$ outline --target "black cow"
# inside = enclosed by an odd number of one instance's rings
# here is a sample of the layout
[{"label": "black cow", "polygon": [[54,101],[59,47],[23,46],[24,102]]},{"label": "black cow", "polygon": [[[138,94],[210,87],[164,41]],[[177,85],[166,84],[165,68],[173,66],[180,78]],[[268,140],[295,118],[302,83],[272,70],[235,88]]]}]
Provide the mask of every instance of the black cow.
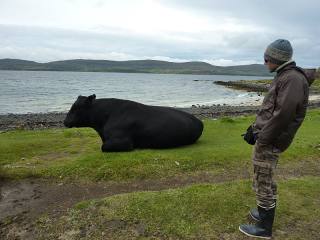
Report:
[{"label": "black cow", "polygon": [[64,125],[69,128],[74,127],[90,127],[96,130],[100,136],[103,143],[101,148],[103,152],[118,151],[129,151],[135,148],[171,148],[194,143],[201,136],[203,128],[203,123],[198,119],[190,114],[169,107],[151,106],[145,105],[137,102],[112,98],[108,99],[96,99],[95,95],[89,96],[79,96],[68,113],[64,121]]}]

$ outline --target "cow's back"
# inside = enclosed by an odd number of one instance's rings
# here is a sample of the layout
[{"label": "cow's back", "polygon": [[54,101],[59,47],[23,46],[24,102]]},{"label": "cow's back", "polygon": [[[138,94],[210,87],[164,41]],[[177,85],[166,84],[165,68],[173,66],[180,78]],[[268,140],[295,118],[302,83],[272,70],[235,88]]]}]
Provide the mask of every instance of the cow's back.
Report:
[{"label": "cow's back", "polygon": [[163,148],[174,147],[193,143],[201,136],[203,128],[203,123],[197,118],[190,114],[170,107],[154,106],[147,105],[132,101],[117,99],[98,99],[97,109],[99,110],[100,114],[105,110],[109,115],[105,124],[105,128],[108,133],[114,131],[122,131],[132,139],[134,147],[143,148]]},{"label": "cow's back", "polygon": [[135,135],[136,141],[138,145],[142,144],[143,146],[147,145],[153,148],[159,148],[174,147],[193,143],[201,136],[203,128],[203,123],[198,119],[192,115],[182,111],[177,110],[173,108],[156,106],[152,106],[144,105],[144,107],[138,109],[136,114],[137,118],[137,124],[139,131]]}]

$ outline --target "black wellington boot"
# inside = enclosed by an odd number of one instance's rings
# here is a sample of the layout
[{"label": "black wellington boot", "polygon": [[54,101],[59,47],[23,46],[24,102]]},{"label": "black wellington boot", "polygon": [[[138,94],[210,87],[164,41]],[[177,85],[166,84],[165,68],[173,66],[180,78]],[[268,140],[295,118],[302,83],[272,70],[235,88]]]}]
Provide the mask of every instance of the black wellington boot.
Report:
[{"label": "black wellington boot", "polygon": [[258,206],[258,212],[261,220],[257,223],[253,225],[248,224],[246,225],[240,225],[239,228],[240,231],[248,236],[253,237],[267,239],[271,239],[272,235],[272,229],[275,213],[275,208],[274,208],[267,210]]},{"label": "black wellington boot", "polygon": [[257,208],[254,208],[249,211],[249,215],[253,220],[258,222],[262,220],[261,219]]},{"label": "black wellington boot", "polygon": [[[250,209],[249,214],[249,215],[251,218],[252,219],[257,222],[261,221],[261,219],[259,215],[259,212],[257,208],[252,208],[254,209]],[[276,201],[275,199],[275,203],[276,205]]]}]

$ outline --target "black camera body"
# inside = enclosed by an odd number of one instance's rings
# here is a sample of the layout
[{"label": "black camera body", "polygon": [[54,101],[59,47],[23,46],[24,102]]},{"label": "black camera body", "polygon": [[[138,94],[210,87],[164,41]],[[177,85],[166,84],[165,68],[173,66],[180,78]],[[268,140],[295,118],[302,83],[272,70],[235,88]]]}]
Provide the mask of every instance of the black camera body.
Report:
[{"label": "black camera body", "polygon": [[246,133],[241,135],[243,136],[243,137],[246,142],[251,145],[254,145],[258,137],[256,133],[254,133],[252,125],[250,125],[247,129]]}]

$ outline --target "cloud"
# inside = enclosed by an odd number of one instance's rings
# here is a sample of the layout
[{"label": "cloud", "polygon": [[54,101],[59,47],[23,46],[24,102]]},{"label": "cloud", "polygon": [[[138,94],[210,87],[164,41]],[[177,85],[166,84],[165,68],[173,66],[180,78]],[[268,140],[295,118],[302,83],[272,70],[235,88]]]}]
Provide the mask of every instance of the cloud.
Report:
[{"label": "cloud", "polygon": [[2,40],[0,44],[0,58],[11,57],[41,61],[48,61],[75,58],[110,59],[110,60],[153,59],[179,61],[199,61],[203,60],[218,65],[232,65],[250,63],[262,63],[263,50],[270,42],[278,38],[287,38],[292,42],[294,49],[294,56],[302,66],[319,66],[320,44],[320,28],[316,25],[318,21],[318,10],[320,5],[317,1],[311,0],[307,3],[299,2],[293,4],[289,1],[278,2],[274,0],[266,2],[244,0],[238,1],[190,0],[186,1],[168,0],[140,0],[134,1],[124,0],[120,1],[112,0],[105,1],[97,0],[90,1],[80,0],[58,0],[54,1],[42,0],[1,0],[0,5],[0,36]]},{"label": "cloud", "polygon": [[75,58],[110,59],[115,60],[146,59],[144,58],[153,59],[179,61],[191,61],[203,59],[218,58],[222,55],[230,57],[236,53],[231,39],[221,39],[225,48],[220,47],[221,42],[217,40],[212,42],[208,38],[203,38],[190,34],[164,34],[160,35],[138,34],[133,32],[117,31],[104,32],[100,31],[82,31],[66,29],[39,27],[32,27],[5,25],[0,25],[0,36],[3,40],[0,44],[0,57],[25,58],[32,60],[47,61]]},{"label": "cloud", "polygon": [[227,66],[240,65],[244,65],[255,64],[260,63],[260,62],[252,60],[243,60],[237,61],[230,59],[213,59],[215,60],[209,59],[204,59],[201,61],[207,62],[213,65],[220,66]]}]

